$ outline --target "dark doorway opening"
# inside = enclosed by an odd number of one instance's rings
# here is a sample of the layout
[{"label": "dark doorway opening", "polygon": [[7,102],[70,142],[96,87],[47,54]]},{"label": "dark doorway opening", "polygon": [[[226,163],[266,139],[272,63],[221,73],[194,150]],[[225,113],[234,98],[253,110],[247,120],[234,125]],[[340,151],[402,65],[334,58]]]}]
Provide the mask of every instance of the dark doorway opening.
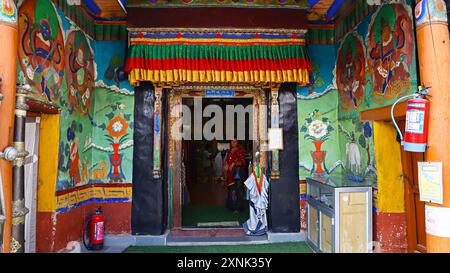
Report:
[{"label": "dark doorway opening", "polygon": [[[183,172],[182,179],[182,227],[213,228],[240,227],[249,217],[249,209],[244,183],[239,183],[242,196],[239,210],[233,210],[227,207],[228,189],[224,162],[231,147],[231,139],[238,137],[239,130],[245,130],[244,138],[238,138],[239,145],[245,152],[245,161],[243,182],[248,175],[248,168],[252,158],[253,145],[252,134],[252,112],[246,113],[244,120],[237,114],[233,115],[233,126],[227,122],[227,107],[241,107],[245,108],[253,104],[253,98],[183,98],[183,105],[190,108],[190,123],[183,116],[183,132],[185,136],[182,143]],[[215,118],[220,120],[220,116],[213,113],[207,117],[202,116],[207,107],[214,107],[222,113],[222,126],[223,130],[213,127],[211,131],[219,130],[221,136],[212,138],[207,136],[203,130],[208,122]],[[201,100],[202,113],[201,124],[194,118],[194,100]],[[199,139],[198,129],[202,132]],[[230,130],[234,133],[232,138]],[[186,135],[191,135],[187,140]]]}]

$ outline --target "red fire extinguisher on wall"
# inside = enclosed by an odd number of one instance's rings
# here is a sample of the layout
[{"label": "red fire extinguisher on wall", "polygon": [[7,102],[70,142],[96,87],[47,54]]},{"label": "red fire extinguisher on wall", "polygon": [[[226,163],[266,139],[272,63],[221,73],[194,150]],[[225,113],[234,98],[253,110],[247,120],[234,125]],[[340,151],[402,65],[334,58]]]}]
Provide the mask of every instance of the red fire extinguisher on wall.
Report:
[{"label": "red fire extinguisher on wall", "polygon": [[[103,249],[104,239],[104,219],[101,207],[99,207],[96,211],[89,216],[86,221],[83,232],[83,243],[87,250],[99,250]],[[89,242],[86,242],[86,234],[89,238]]]},{"label": "red fire extinguisher on wall", "polygon": [[[415,152],[425,152],[427,143],[428,121],[430,102],[426,97],[430,96],[427,91],[430,87],[419,86],[418,91],[414,94],[405,96],[399,99],[392,105],[391,112],[391,117],[401,139],[401,145],[404,146],[404,151]],[[402,100],[409,97],[413,97],[407,101],[405,128],[405,137],[404,139],[394,119],[393,111],[396,104]]]}]

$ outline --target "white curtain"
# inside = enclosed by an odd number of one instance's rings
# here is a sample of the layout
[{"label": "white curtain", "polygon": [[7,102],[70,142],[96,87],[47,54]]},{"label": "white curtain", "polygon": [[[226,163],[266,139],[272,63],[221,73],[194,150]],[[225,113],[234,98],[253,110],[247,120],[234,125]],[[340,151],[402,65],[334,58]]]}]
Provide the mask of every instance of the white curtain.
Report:
[{"label": "white curtain", "polygon": [[29,209],[29,213],[26,215],[25,222],[25,253],[32,253],[36,252],[36,218],[37,196],[37,190],[38,158],[39,136],[40,117],[28,117],[26,121],[25,136],[25,149],[30,153],[25,160],[25,206]]}]

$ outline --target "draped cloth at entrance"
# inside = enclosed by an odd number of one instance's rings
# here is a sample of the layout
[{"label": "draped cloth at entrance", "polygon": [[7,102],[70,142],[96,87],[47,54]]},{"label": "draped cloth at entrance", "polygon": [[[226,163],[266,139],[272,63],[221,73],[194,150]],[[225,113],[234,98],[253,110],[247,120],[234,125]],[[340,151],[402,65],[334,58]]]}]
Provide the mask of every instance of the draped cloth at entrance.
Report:
[{"label": "draped cloth at entrance", "polygon": [[182,33],[165,33],[131,32],[129,54],[124,70],[130,75],[130,84],[139,85],[139,81],[151,81],[157,83],[213,82],[218,83],[224,82],[239,83],[272,83],[295,82],[301,85],[309,84],[309,75],[311,71],[311,64],[305,44],[304,33],[294,33],[290,34],[282,33]]},{"label": "draped cloth at entrance", "polygon": [[244,183],[248,191],[249,195],[250,213],[250,217],[243,225],[244,230],[247,235],[264,235],[267,231],[267,218],[266,211],[268,207],[269,200],[268,199],[268,191],[269,185],[266,177],[262,172],[260,175],[259,182],[255,173],[252,173]]}]

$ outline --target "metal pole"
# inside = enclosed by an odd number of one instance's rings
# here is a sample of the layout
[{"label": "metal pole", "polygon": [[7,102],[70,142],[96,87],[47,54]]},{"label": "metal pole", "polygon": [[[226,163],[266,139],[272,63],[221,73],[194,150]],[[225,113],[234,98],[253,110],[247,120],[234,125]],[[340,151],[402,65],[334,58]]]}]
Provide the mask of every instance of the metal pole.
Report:
[{"label": "metal pole", "polygon": [[14,133],[14,147],[18,153],[16,158],[13,163],[13,195],[12,224],[11,253],[24,253],[25,231],[25,216],[29,211],[25,206],[25,201],[24,190],[25,184],[24,167],[25,157],[29,154],[25,149],[25,129],[26,117],[28,106],[26,103],[26,96],[31,88],[29,85],[18,84],[16,92],[15,120]]}]

